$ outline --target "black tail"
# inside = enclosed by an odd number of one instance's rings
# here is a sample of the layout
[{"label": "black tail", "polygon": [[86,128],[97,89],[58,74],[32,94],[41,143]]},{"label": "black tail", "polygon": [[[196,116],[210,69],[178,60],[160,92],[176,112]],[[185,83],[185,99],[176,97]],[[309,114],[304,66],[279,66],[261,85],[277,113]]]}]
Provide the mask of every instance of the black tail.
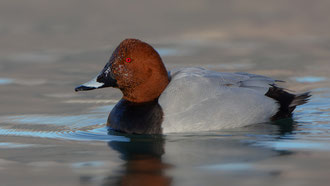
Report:
[{"label": "black tail", "polygon": [[291,117],[293,111],[296,107],[296,106],[304,104],[308,102],[310,95],[311,97],[310,92],[306,92],[301,94],[296,95],[289,93],[280,88],[273,85],[269,88],[268,92],[265,95],[276,100],[280,105],[279,111],[273,116],[272,115],[271,120],[277,120],[279,119]]}]

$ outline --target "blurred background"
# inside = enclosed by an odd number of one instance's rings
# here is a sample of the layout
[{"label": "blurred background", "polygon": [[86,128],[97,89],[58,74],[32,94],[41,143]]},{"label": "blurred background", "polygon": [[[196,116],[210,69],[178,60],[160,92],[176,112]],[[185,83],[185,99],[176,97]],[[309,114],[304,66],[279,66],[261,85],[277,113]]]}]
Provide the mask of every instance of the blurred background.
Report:
[{"label": "blurred background", "polygon": [[[329,9],[330,2],[326,0],[311,1],[307,0],[294,0],[264,1],[258,0],[246,1],[242,0],[226,1],[197,0],[189,1],[167,1],[161,2],[147,1],[131,2],[99,0],[94,2],[77,0],[54,1],[32,0],[27,1],[9,0],[2,0],[0,8],[0,77],[3,84],[9,81],[24,86],[24,96],[17,86],[1,86],[0,100],[8,106],[0,108],[0,113],[27,112],[43,112],[50,107],[49,96],[44,100],[25,99],[28,94],[45,94],[64,93],[67,98],[74,86],[86,81],[100,71],[110,56],[114,48],[125,38],[137,38],[153,45],[161,54],[164,62],[169,69],[178,66],[202,66],[210,69],[222,71],[248,71],[277,77],[288,76],[316,76],[329,77],[330,19]],[[102,94],[106,91],[98,91],[93,93],[87,93],[81,96]],[[40,102],[40,106],[31,108],[29,104],[36,104]],[[64,111],[69,108],[60,108]],[[38,91],[34,90],[38,85]]]},{"label": "blurred background", "polygon": [[[0,76],[2,84],[18,84],[24,87],[24,96],[17,86],[1,86],[0,95],[0,101],[7,106],[0,108],[0,113],[4,114],[32,112],[37,113],[48,111],[52,107],[49,96],[58,93],[65,97],[70,97],[74,86],[86,81],[100,71],[110,56],[114,48],[125,38],[136,38],[152,44],[161,54],[164,62],[169,69],[178,66],[202,66],[210,69],[222,71],[248,71],[277,77],[296,76],[314,76],[329,77],[329,66],[330,30],[329,12],[330,2],[326,0],[311,1],[307,0],[284,0],[270,1],[252,0],[214,1],[210,0],[176,1],[157,2],[144,0],[137,2],[99,0],[95,1],[75,0],[55,1],[31,0],[27,1],[11,0],[1,0],[0,5]],[[27,100],[26,97],[37,93],[41,95],[49,95],[44,100],[40,98]],[[78,96],[96,95],[107,93],[104,91],[97,91]],[[60,110],[65,111],[76,111],[69,106]],[[121,96],[117,91],[108,90],[112,93]],[[38,107],[29,107],[32,103]]]},{"label": "blurred background", "polygon": [[[0,0],[0,162],[0,180],[4,183],[35,185],[95,185],[110,185],[114,180],[129,180],[131,175],[127,175],[132,169],[127,152],[113,144],[107,144],[103,142],[116,139],[123,142],[127,139],[107,135],[104,126],[107,116],[113,106],[121,97],[121,93],[113,88],[80,93],[73,92],[76,86],[89,80],[101,70],[118,44],[126,38],[136,38],[151,44],[160,54],[168,70],[177,67],[199,66],[213,70],[230,72],[243,71],[265,75],[287,81],[283,86],[298,92],[312,90],[313,96],[311,103],[298,109],[294,119],[298,127],[293,127],[288,131],[265,127],[260,131],[244,129],[193,138],[185,136],[167,136],[165,148],[163,143],[151,144],[165,149],[163,157],[166,161],[161,161],[162,153],[151,153],[156,160],[147,161],[145,165],[156,164],[162,173],[155,179],[157,183],[185,185],[216,185],[220,182],[256,185],[277,185],[278,183],[294,185],[324,185],[329,181],[330,103],[330,0],[248,0],[233,0],[229,1],[215,0],[194,0],[188,1],[178,0],[160,1],[142,0],[138,1],[102,0],[91,1],[83,0],[59,0],[55,1],[33,0]],[[190,166],[205,167],[207,163],[220,166],[196,170]],[[198,170],[212,170],[210,175],[207,171],[200,175]],[[236,179],[238,175],[245,179]],[[133,147],[124,146],[126,150]],[[245,165],[242,161],[251,163]],[[115,183],[129,183],[124,181]],[[54,175],[51,179],[48,175]]]}]

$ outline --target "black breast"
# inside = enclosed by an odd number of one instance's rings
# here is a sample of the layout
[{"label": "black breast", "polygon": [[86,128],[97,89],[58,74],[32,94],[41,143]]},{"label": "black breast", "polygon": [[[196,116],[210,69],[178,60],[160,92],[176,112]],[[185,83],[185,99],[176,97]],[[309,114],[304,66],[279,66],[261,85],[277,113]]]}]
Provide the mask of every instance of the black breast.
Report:
[{"label": "black breast", "polygon": [[163,112],[161,107],[158,103],[158,99],[150,102],[140,103],[135,103],[128,101],[122,98],[116,105],[110,113],[107,125],[112,129],[118,131],[133,134],[131,133],[138,134],[161,134],[162,132],[161,128],[161,124],[163,120]]}]

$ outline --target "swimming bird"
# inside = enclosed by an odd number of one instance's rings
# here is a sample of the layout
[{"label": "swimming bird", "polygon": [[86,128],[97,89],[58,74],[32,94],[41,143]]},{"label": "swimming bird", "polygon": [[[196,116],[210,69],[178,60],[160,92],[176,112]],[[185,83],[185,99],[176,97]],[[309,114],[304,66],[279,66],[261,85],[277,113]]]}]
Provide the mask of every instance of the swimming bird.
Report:
[{"label": "swimming bird", "polygon": [[167,71],[158,52],[150,45],[137,39],[124,39],[114,51],[102,71],[92,80],[75,88],[75,91],[83,91],[109,87],[120,88],[123,96],[110,112],[107,123],[110,129],[126,133],[143,134],[152,134],[207,131],[238,127],[291,117],[296,106],[306,103],[310,97],[310,93],[292,94],[277,85],[277,80],[265,76],[241,72],[229,73],[212,71],[198,67],[181,68]]}]

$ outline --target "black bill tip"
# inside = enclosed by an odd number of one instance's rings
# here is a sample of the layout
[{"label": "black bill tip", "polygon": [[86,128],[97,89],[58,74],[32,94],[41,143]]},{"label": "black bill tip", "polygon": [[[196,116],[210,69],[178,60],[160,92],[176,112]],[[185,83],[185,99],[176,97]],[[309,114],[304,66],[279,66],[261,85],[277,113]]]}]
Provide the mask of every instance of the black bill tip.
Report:
[{"label": "black bill tip", "polygon": [[82,85],[81,85],[75,88],[75,90],[76,92],[81,91],[86,91],[96,89],[95,87],[90,87]]}]

